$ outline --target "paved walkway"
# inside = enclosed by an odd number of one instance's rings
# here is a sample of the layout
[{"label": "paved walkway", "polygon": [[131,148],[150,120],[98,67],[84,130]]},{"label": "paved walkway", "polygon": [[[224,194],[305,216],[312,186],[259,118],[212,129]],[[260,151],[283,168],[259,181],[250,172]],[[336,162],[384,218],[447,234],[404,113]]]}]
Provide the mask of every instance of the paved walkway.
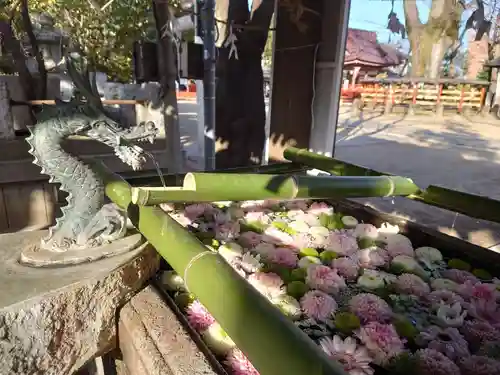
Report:
[{"label": "paved walkway", "polygon": [[[404,117],[400,115],[381,116],[374,114],[365,115],[363,120],[351,120],[347,114],[341,114],[337,137],[336,158],[378,170],[410,177],[420,186],[424,187],[430,184],[434,184],[485,196],[500,200],[500,121],[496,124],[491,119],[477,117],[469,120],[458,116],[441,120],[430,117]],[[492,247],[500,242],[500,225],[483,222],[402,198],[393,199],[366,199],[362,201],[384,211],[398,214],[486,247]]]}]

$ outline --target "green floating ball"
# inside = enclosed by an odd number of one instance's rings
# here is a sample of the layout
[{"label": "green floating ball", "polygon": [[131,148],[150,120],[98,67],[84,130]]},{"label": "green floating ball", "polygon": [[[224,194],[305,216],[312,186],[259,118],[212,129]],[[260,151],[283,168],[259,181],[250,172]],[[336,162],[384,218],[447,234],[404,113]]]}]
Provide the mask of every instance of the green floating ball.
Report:
[{"label": "green floating ball", "polygon": [[358,240],[358,245],[360,249],[363,249],[371,247],[376,246],[376,244],[374,240],[369,238],[364,237],[359,239]]},{"label": "green floating ball", "polygon": [[307,275],[307,269],[303,268],[292,269],[290,276],[290,281],[304,281]]},{"label": "green floating ball", "polygon": [[304,283],[300,281],[293,281],[289,283],[288,283],[286,287],[287,291],[287,294],[297,299],[297,300],[301,298],[303,295],[307,293],[309,289],[307,285]]},{"label": "green floating ball", "polygon": [[470,264],[460,259],[454,258],[455,259],[450,259],[448,262],[448,266],[451,268],[466,271],[470,271],[471,267]]},{"label": "green floating ball", "polygon": [[325,264],[330,264],[332,260],[338,258],[338,254],[334,251],[330,250],[324,250],[319,256],[320,260]]},{"label": "green floating ball", "polygon": [[302,248],[304,249],[300,249],[299,254],[300,257],[309,256],[318,257],[319,255],[318,251],[316,249],[312,248]]},{"label": "green floating ball", "polygon": [[492,279],[492,275],[487,271],[483,269],[474,269],[472,272],[472,274],[476,276],[478,278],[484,281],[490,280]]},{"label": "green floating ball", "polygon": [[220,246],[220,242],[217,240],[213,238],[206,238],[202,240],[202,243],[215,249],[218,249]]},{"label": "green floating ball", "polygon": [[400,336],[413,341],[415,337],[419,334],[419,332],[415,327],[408,319],[401,317],[399,317],[394,320],[393,324],[397,332]]},{"label": "green floating ball", "polygon": [[347,312],[342,312],[335,315],[334,322],[335,328],[340,332],[347,335],[351,334],[352,332],[360,327],[360,322],[359,318],[355,315],[351,313]]}]

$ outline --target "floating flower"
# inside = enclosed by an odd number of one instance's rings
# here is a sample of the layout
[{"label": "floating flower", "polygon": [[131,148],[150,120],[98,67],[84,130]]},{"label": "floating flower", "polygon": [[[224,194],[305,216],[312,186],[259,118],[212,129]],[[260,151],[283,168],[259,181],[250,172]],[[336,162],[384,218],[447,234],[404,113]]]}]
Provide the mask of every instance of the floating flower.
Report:
[{"label": "floating flower", "polygon": [[213,218],[215,223],[218,224],[224,224],[230,221],[231,221],[231,216],[229,212],[226,212],[218,210],[213,212]]},{"label": "floating flower", "polygon": [[419,375],[461,375],[460,370],[457,365],[443,354],[435,350],[431,349],[421,349],[416,351],[416,356],[418,360]]},{"label": "floating flower", "polygon": [[215,230],[215,238],[219,240],[226,241],[231,241],[235,239],[239,236],[240,228],[240,224],[236,221],[232,222],[228,222],[218,225],[216,225]]},{"label": "floating flower", "polygon": [[268,262],[286,267],[293,268],[297,266],[298,258],[297,254],[289,248],[279,247],[272,252],[268,253],[265,257]]},{"label": "floating flower", "polygon": [[457,302],[462,304],[464,301],[462,297],[456,293],[449,290],[441,289],[443,290],[436,290],[431,292],[426,298],[429,302],[433,308],[437,310],[442,304],[448,305],[452,305]]},{"label": "floating flower", "polygon": [[377,322],[371,322],[356,331],[356,335],[366,347],[369,353],[374,359],[374,363],[380,365],[384,365],[392,358],[403,352],[404,348],[404,341],[400,338],[392,324],[384,324]]},{"label": "floating flower", "polygon": [[443,257],[441,253],[438,249],[431,247],[426,246],[424,247],[420,247],[416,249],[415,250],[415,257],[421,261],[424,264],[430,267],[443,261]]},{"label": "floating flower", "polygon": [[306,293],[300,300],[300,304],[305,314],[310,318],[315,319],[319,321],[325,321],[331,317],[337,309],[337,304],[334,298],[327,294],[321,291],[317,290],[313,290]]},{"label": "floating flower", "polygon": [[362,238],[377,239],[378,235],[378,231],[376,227],[374,225],[370,224],[361,223],[356,226],[354,230],[353,235],[357,238]]},{"label": "floating flower", "polygon": [[399,255],[403,255],[411,257],[415,256],[414,255],[414,251],[411,242],[408,238],[403,235],[399,234],[392,234],[385,236],[384,241],[386,244],[386,249],[391,257],[395,257]]},{"label": "floating flower", "polygon": [[309,233],[311,236],[315,236],[328,237],[330,233],[330,231],[326,228],[322,226],[311,226],[309,230]]},{"label": "floating flower", "polygon": [[436,326],[430,326],[420,333],[416,338],[416,343],[421,346],[425,346],[429,349],[432,349],[442,353],[452,360],[455,360],[461,357],[470,355],[467,341],[464,338],[456,328],[448,328],[442,329]]},{"label": "floating flower", "polygon": [[255,256],[249,253],[244,253],[246,254],[243,254],[239,262],[240,267],[246,272],[249,273],[254,273],[261,270],[263,266],[263,265],[260,261],[260,255]]},{"label": "floating flower", "polygon": [[311,213],[302,213],[297,215],[294,217],[294,221],[301,222],[309,227],[318,226],[322,225],[318,217]]},{"label": "floating flower", "polygon": [[335,251],[338,255],[348,256],[352,255],[359,249],[358,244],[356,238],[348,234],[341,232],[331,232],[328,236],[327,240],[327,244],[325,248],[327,250],[331,250]]},{"label": "floating flower", "polygon": [[428,284],[423,280],[419,277],[413,274],[408,273],[404,273],[398,277],[394,285],[397,291],[400,293],[418,296],[419,297],[423,297],[430,293],[430,288]]},{"label": "floating flower", "polygon": [[253,248],[262,242],[262,236],[258,233],[251,231],[246,231],[248,232],[241,233],[238,239],[239,243],[246,248]]},{"label": "floating flower", "polygon": [[374,373],[374,369],[370,365],[372,360],[366,348],[357,344],[356,340],[352,337],[348,337],[344,340],[336,334],[333,339],[325,338],[320,339],[319,344],[324,352],[331,358],[339,362],[343,368],[345,372],[351,375],[371,375]]},{"label": "floating flower", "polygon": [[349,303],[349,310],[358,317],[363,324],[374,321],[384,323],[390,321],[393,315],[392,310],[388,303],[376,295],[368,293],[361,293],[352,298]]},{"label": "floating flower", "polygon": [[277,228],[273,226],[269,226],[264,232],[264,236],[262,238],[263,241],[279,245],[282,244],[284,245],[293,244],[293,239],[291,235],[282,231]]},{"label": "floating flower", "polygon": [[469,281],[473,283],[478,283],[479,279],[471,273],[467,271],[463,270],[455,269],[446,269],[441,272],[442,277],[449,279],[459,284],[463,284],[467,281]]},{"label": "floating flower", "polygon": [[310,227],[309,226],[307,223],[301,220],[293,220],[295,221],[291,221],[288,225],[289,228],[298,233],[308,233]]},{"label": "floating flower", "polygon": [[184,281],[180,275],[178,275],[175,271],[171,270],[167,271],[164,271],[161,275],[160,282],[165,286],[167,290],[172,291],[185,291],[186,287]]},{"label": "floating flower", "polygon": [[259,375],[259,373],[252,364],[242,351],[236,348],[235,348],[230,351],[225,360],[224,363],[229,369],[232,375]]},{"label": "floating flower", "polygon": [[329,215],[333,215],[334,211],[333,207],[332,207],[327,204],[323,202],[313,202],[310,206],[308,210],[308,212],[314,215],[319,216],[323,214]]},{"label": "floating flower", "polygon": [[227,211],[231,218],[236,219],[241,219],[245,217],[245,213],[244,210],[239,207],[235,206],[230,206]]},{"label": "floating flower", "polygon": [[299,260],[297,264],[299,268],[306,269],[307,269],[312,265],[321,265],[321,261],[319,258],[312,256],[304,256]]},{"label": "floating flower", "polygon": [[475,319],[465,321],[463,326],[459,328],[467,341],[468,341],[472,348],[477,348],[483,343],[489,341],[500,341],[500,332],[488,322]]},{"label": "floating flower", "polygon": [[357,260],[360,267],[372,269],[385,266],[389,263],[390,258],[387,251],[383,249],[375,247],[370,247],[357,251],[356,254],[352,255],[353,259]]},{"label": "floating flower", "polygon": [[301,233],[297,232],[297,233],[292,235],[293,241],[291,245],[292,247],[296,249],[309,248],[314,248],[316,247],[312,236],[307,233]]},{"label": "floating flower", "polygon": [[194,220],[202,216],[206,213],[211,213],[214,209],[210,204],[206,203],[199,203],[195,204],[187,205],[184,209],[184,215],[191,220]]},{"label": "floating flower", "polygon": [[355,228],[359,223],[357,219],[351,216],[343,216],[341,220],[344,227],[349,228]]},{"label": "floating flower", "polygon": [[423,269],[413,257],[405,255],[398,255],[393,258],[391,262],[391,269],[395,273],[400,273],[405,272],[419,274],[423,274]]},{"label": "floating flower", "polygon": [[313,288],[321,290],[327,293],[331,293],[336,294],[341,289],[345,288],[346,286],[345,280],[339,275],[337,270],[334,270],[329,267],[322,265],[312,265],[307,268],[307,272],[306,281],[307,285]]},{"label": "floating flower", "polygon": [[462,358],[458,363],[461,373],[461,375],[493,375],[500,374],[500,362],[494,359],[483,356],[474,355]]},{"label": "floating flower", "polygon": [[442,304],[438,309],[436,315],[437,322],[442,326],[447,327],[458,327],[463,325],[465,318],[467,314],[467,311],[463,310],[461,305],[458,301],[452,305],[446,305]]},{"label": "floating flower", "polygon": [[385,287],[386,285],[385,279],[382,276],[375,272],[373,273],[368,273],[366,272],[358,278],[357,283],[358,286],[364,289],[371,290],[375,290],[380,289]]},{"label": "floating flower", "polygon": [[331,267],[336,270],[337,270],[338,274],[346,279],[351,281],[356,280],[359,272],[359,266],[355,261],[350,258],[346,257],[342,257],[332,260]]},{"label": "floating flower", "polygon": [[457,291],[464,299],[468,301],[472,299],[483,299],[494,302],[498,299],[499,293],[496,289],[495,285],[467,280],[467,281],[457,287]]},{"label": "floating flower", "polygon": [[262,294],[269,299],[273,300],[281,296],[285,293],[283,286],[283,281],[277,274],[273,273],[256,272],[256,273],[250,275],[247,280],[250,284]]},{"label": "floating flower", "polygon": [[261,256],[261,257],[265,257],[274,252],[276,247],[272,244],[266,243],[260,243],[252,250]]},{"label": "floating flower", "polygon": [[186,313],[189,324],[198,332],[202,332],[215,323],[215,319],[208,311],[199,301],[195,300],[186,308]]},{"label": "floating flower", "polygon": [[249,223],[254,222],[262,224],[269,224],[271,221],[267,211],[248,211],[250,212],[246,212],[243,218],[245,221]]},{"label": "floating flower", "polygon": [[433,290],[445,290],[456,291],[458,286],[459,286],[456,282],[446,279],[440,278],[435,279],[431,280],[430,285]]},{"label": "floating flower", "polygon": [[397,234],[399,233],[399,227],[396,225],[392,225],[389,223],[386,222],[382,224],[378,230],[380,240],[381,239],[384,239],[388,236],[386,235]]},{"label": "floating flower", "polygon": [[482,320],[487,321],[495,327],[500,328],[500,304],[493,300],[472,298],[471,302],[465,304],[467,310],[470,316]]}]

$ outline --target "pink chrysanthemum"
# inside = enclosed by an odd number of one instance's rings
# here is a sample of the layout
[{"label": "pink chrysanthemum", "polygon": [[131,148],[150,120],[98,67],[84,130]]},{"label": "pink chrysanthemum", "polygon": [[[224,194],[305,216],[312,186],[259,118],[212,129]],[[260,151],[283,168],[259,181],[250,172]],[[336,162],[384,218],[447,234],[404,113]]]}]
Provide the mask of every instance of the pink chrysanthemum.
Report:
[{"label": "pink chrysanthemum", "polygon": [[464,299],[468,301],[472,299],[483,299],[491,301],[496,301],[499,295],[499,293],[494,284],[490,284],[478,282],[467,280],[462,284],[457,287],[457,291]]},{"label": "pink chrysanthemum", "polygon": [[457,365],[451,360],[441,353],[435,350],[431,349],[422,349],[415,352],[418,361],[419,375],[460,375],[460,371]]},{"label": "pink chrysanthemum", "polygon": [[452,305],[458,302],[462,305],[464,301],[462,297],[455,293],[451,291],[442,289],[443,290],[436,290],[431,292],[430,294],[426,296],[427,301],[434,307],[432,308],[438,308],[442,304],[448,305]]},{"label": "pink chrysanthemum", "polygon": [[424,297],[430,293],[430,286],[423,280],[419,277],[413,274],[405,273],[398,277],[394,285],[397,291],[404,294],[413,295],[420,297]]},{"label": "pink chrysanthemum", "polygon": [[300,249],[307,248],[315,247],[313,243],[313,239],[312,236],[306,233],[297,233],[292,236],[293,240],[293,244],[289,245],[296,249]]},{"label": "pink chrysanthemum", "polygon": [[469,315],[475,318],[489,322],[492,325],[497,328],[500,328],[500,304],[494,300],[480,299],[473,298],[470,303],[465,303],[466,309]]},{"label": "pink chrysanthemum", "polygon": [[469,356],[470,354],[467,341],[463,337],[456,328],[448,328],[442,329],[436,326],[431,326],[420,332],[416,339],[417,344],[440,352],[452,360],[465,356]]},{"label": "pink chrysanthemum", "polygon": [[359,271],[359,266],[355,261],[350,258],[346,257],[342,257],[333,260],[331,264],[332,268],[338,271],[338,274],[348,280],[352,281],[357,279]]},{"label": "pink chrysanthemum", "polygon": [[479,282],[479,279],[471,273],[467,271],[463,270],[455,269],[446,269],[441,272],[442,277],[449,279],[457,283],[462,284],[466,282],[467,281],[469,281],[475,284]]},{"label": "pink chrysanthemum", "polygon": [[414,252],[413,247],[411,242],[408,238],[403,235],[399,234],[390,234],[385,237],[386,249],[391,257],[393,258],[399,255],[403,255],[407,256],[414,257]]},{"label": "pink chrysanthemum", "polygon": [[327,293],[331,293],[336,294],[342,289],[346,287],[345,280],[338,274],[337,270],[334,270],[329,267],[322,265],[310,265],[307,270],[306,283],[312,288],[318,289]]},{"label": "pink chrysanthemum", "polygon": [[334,251],[338,254],[344,256],[349,256],[354,254],[359,248],[356,238],[349,234],[342,232],[337,231],[335,232],[331,232],[328,237],[325,249]]},{"label": "pink chrysanthemum", "polygon": [[214,208],[210,204],[206,203],[199,203],[195,204],[187,205],[184,209],[184,213],[186,217],[192,220],[194,220],[203,215],[206,213],[211,213]]},{"label": "pink chrysanthemum", "polygon": [[255,232],[251,231],[246,231],[248,232],[241,233],[238,239],[238,241],[243,247],[248,248],[253,248],[262,242],[262,236],[259,234]]},{"label": "pink chrysanthemum", "polygon": [[318,290],[313,290],[308,292],[301,298],[300,303],[301,307],[306,315],[310,318],[315,319],[319,321],[325,321],[331,317],[337,309],[338,305],[334,298],[327,294]]},{"label": "pink chrysanthemum", "polygon": [[229,369],[232,375],[259,375],[259,373],[252,364],[242,351],[236,348],[234,349],[228,354],[224,363]]},{"label": "pink chrysanthemum", "polygon": [[366,348],[358,344],[354,338],[348,337],[344,340],[336,334],[333,339],[327,338],[322,338],[319,343],[323,351],[331,358],[339,362],[343,368],[345,372],[351,375],[371,375],[374,373],[374,369],[370,365],[372,358],[370,357]]},{"label": "pink chrysanthemum", "polygon": [[268,262],[290,268],[293,268],[297,266],[298,256],[295,252],[288,248],[281,247],[276,249],[272,252],[268,253],[265,257]]},{"label": "pink chrysanthemum", "polygon": [[375,321],[375,322],[386,323],[391,320],[393,314],[390,305],[379,297],[373,294],[367,293],[361,293],[352,298],[349,303],[349,310],[358,317],[363,324]]},{"label": "pink chrysanthemum", "polygon": [[371,322],[356,331],[356,335],[366,347],[371,355],[374,359],[374,363],[381,365],[387,363],[387,361],[403,352],[405,342],[400,338],[392,324],[384,324],[377,322]]},{"label": "pink chrysanthemum", "polygon": [[188,321],[193,328],[198,332],[202,332],[209,328],[213,324],[215,323],[215,319],[208,311],[199,301],[195,300],[187,307],[186,312],[187,317]]},{"label": "pink chrysanthemum", "polygon": [[284,294],[283,285],[283,280],[277,274],[273,273],[256,272],[252,274],[247,278],[248,282],[262,294],[271,300],[283,295]]},{"label": "pink chrysanthemum", "polygon": [[222,224],[216,225],[215,230],[215,238],[219,240],[226,241],[231,241],[235,239],[239,236],[240,228],[240,224],[236,221],[232,222],[227,222]]},{"label": "pink chrysanthemum", "polygon": [[308,208],[308,201],[306,200],[291,200],[293,201],[288,201],[284,202],[284,205],[287,210],[299,210],[306,211]]},{"label": "pink chrysanthemum", "polygon": [[333,211],[332,207],[327,204],[323,202],[313,202],[310,206],[308,210],[308,212],[314,215],[318,216],[322,214],[326,214],[328,215],[332,213]]},{"label": "pink chrysanthemum", "polygon": [[478,348],[483,342],[492,341],[500,341],[500,332],[488,322],[479,320],[469,320],[464,322],[464,325],[460,329],[465,338],[471,346],[471,348]]},{"label": "pink chrysanthemum", "polygon": [[269,224],[271,220],[269,216],[267,211],[257,210],[255,211],[250,211],[246,212],[244,216],[244,220],[248,222],[256,222],[264,224]]},{"label": "pink chrysanthemum", "polygon": [[383,267],[387,265],[390,260],[390,256],[386,250],[379,248],[367,248],[360,250],[351,257],[352,259],[357,261],[360,267],[364,268],[373,269]]},{"label": "pink chrysanthemum", "polygon": [[484,356],[473,355],[471,356],[462,358],[458,364],[462,375],[495,375],[500,374],[500,362],[491,358]]}]

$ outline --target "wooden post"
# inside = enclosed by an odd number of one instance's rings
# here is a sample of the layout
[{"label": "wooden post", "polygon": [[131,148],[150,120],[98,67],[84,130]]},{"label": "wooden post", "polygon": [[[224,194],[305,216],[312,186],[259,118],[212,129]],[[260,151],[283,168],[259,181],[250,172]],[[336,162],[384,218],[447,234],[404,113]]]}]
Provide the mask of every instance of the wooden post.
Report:
[{"label": "wooden post", "polygon": [[463,88],[462,86],[461,90],[459,102],[458,107],[458,112],[461,113],[462,113],[463,108],[463,104],[465,92],[464,86]]},{"label": "wooden post", "polygon": [[436,115],[439,117],[443,117],[444,115],[444,107],[441,103],[441,98],[443,89],[443,85],[439,83],[438,88],[438,92],[436,106]]}]

